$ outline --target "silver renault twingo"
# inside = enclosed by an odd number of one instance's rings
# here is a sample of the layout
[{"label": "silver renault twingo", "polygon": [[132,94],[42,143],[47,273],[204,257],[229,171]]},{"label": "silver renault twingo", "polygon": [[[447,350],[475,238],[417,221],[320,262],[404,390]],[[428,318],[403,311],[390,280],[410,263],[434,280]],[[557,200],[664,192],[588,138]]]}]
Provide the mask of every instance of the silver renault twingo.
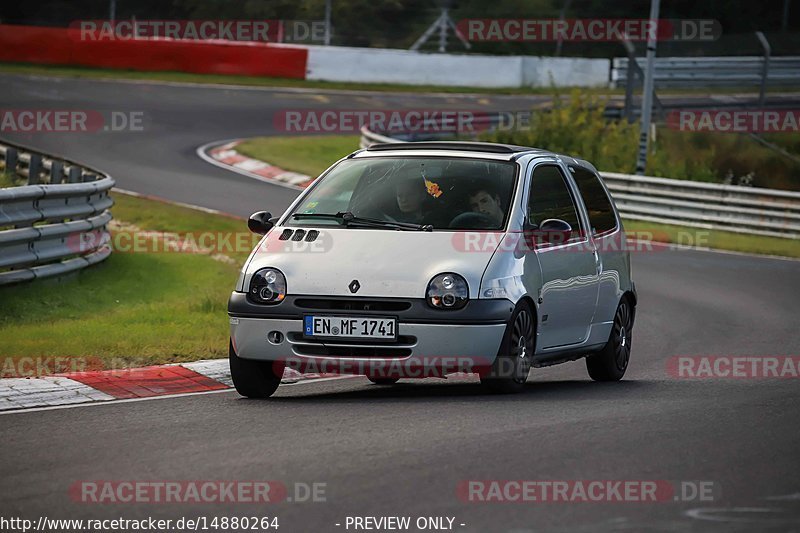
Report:
[{"label": "silver renault twingo", "polygon": [[268,397],[276,390],[287,367],[303,372],[365,375],[374,383],[388,385],[400,379],[476,373],[491,392],[520,392],[531,368],[552,365],[585,357],[590,378],[602,381],[621,380],[628,366],[637,299],[624,230],[617,211],[595,168],[586,161],[533,148],[499,144],[455,141],[380,144],[352,153],[329,168],[278,218],[259,211],[247,223],[251,230],[264,236],[245,264],[229,301],[231,375],[238,393],[248,397]]}]

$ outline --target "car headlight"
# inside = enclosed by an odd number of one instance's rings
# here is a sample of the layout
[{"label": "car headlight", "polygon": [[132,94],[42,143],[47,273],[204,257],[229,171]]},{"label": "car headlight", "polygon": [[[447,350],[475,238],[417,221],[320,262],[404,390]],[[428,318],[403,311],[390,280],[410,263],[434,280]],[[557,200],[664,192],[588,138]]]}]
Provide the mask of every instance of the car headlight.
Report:
[{"label": "car headlight", "polygon": [[462,308],[467,304],[469,291],[466,280],[460,275],[453,273],[444,273],[436,276],[429,282],[426,294],[426,299],[429,305],[438,309],[458,309]]},{"label": "car headlight", "polygon": [[248,298],[251,302],[259,304],[275,304],[280,302],[286,297],[286,279],[282,272],[273,268],[263,268],[254,273],[251,279],[248,294]]}]

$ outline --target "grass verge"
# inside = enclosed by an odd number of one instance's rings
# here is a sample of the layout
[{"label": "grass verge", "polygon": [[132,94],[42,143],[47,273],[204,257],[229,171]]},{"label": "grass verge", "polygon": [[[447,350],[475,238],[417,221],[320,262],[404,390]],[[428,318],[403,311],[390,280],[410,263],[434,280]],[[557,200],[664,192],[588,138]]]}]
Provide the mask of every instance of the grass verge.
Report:
[{"label": "grass verge", "polygon": [[[37,281],[0,289],[0,357],[62,356],[99,358],[114,365],[138,366],[227,356],[228,320],[226,314],[226,302],[235,282],[239,268],[249,252],[249,238],[238,250],[221,247],[218,251],[230,257],[229,261],[214,260],[210,254],[194,253],[115,251],[105,262],[63,279]],[[115,219],[123,227],[112,232],[115,244],[132,249],[132,234],[139,230],[189,232],[199,235],[205,232],[221,236],[248,232],[244,222],[229,217],[214,215],[157,201],[113,193],[116,204],[113,210]]]},{"label": "grass verge", "polygon": [[264,161],[290,171],[302,173],[316,178],[334,162],[359,148],[359,135],[332,135],[330,136],[298,136],[276,137],[259,137],[250,139],[238,145],[236,150],[250,157]]},{"label": "grass verge", "polygon": [[654,223],[635,220],[623,220],[626,232],[651,232],[655,241],[706,248],[785,257],[800,258],[800,240],[794,239],[743,234],[733,232]]}]

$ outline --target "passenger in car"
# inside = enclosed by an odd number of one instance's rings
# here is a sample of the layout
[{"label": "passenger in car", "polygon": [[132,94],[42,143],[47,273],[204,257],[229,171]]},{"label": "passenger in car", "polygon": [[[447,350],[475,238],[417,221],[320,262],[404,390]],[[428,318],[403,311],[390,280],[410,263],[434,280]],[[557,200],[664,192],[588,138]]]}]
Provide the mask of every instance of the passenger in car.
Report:
[{"label": "passenger in car", "polygon": [[492,188],[490,184],[484,183],[479,186],[469,197],[469,201],[470,207],[473,212],[485,215],[491,219],[494,224],[499,226],[503,222],[504,214],[499,194]]}]

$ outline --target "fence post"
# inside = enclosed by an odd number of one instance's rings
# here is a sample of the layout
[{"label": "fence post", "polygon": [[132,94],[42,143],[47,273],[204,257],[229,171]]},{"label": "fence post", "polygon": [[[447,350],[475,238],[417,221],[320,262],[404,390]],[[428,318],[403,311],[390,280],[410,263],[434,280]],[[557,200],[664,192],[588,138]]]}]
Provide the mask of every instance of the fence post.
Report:
[{"label": "fence post", "polygon": [[60,161],[55,161],[55,160],[51,162],[50,173],[50,184],[61,184],[64,178],[63,173],[63,163]]},{"label": "fence post", "polygon": [[17,170],[18,158],[18,153],[16,149],[10,147],[6,149],[5,162],[5,172],[9,174],[16,175]]},{"label": "fence post", "polygon": [[[652,114],[654,86],[654,79],[656,48],[656,36],[653,32],[649,32],[647,43],[647,52],[646,56],[647,62],[643,85],[640,137],[639,144],[639,152],[636,167],[636,174],[640,175],[644,175],[646,169],[647,151],[649,147],[650,135],[650,125]],[[651,0],[649,22],[655,25],[657,32],[660,0]]]},{"label": "fence post", "polygon": [[641,70],[636,60],[635,53],[635,48],[626,35],[624,35],[620,41],[626,52],[628,60],[626,69],[625,86],[624,115],[629,123],[634,122],[633,98],[633,94],[636,84],[636,76],[641,76],[642,80]]},{"label": "fence post", "polygon": [[28,168],[28,185],[34,185],[39,184],[40,178],[39,174],[40,174],[42,166],[42,159],[40,155],[36,154],[31,154],[30,156]]},{"label": "fence post", "polygon": [[71,166],[69,170],[68,177],[68,183],[80,183],[82,176],[82,169],[75,166]]},{"label": "fence post", "polygon": [[759,105],[764,105],[766,89],[771,52],[771,48],[763,32],[757,31],[755,33],[764,51],[764,60],[762,66],[762,76],[759,95]]}]

